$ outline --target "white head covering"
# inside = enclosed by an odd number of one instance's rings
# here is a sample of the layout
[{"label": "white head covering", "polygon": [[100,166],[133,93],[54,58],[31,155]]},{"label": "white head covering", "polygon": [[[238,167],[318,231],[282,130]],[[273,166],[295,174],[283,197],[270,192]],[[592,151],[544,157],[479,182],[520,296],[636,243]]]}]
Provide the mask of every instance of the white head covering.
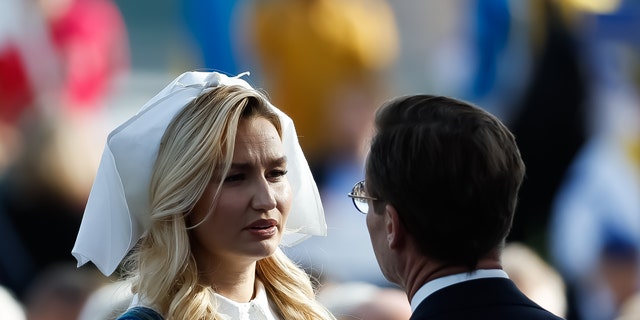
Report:
[{"label": "white head covering", "polygon": [[[91,260],[102,273],[108,276],[113,273],[125,256],[148,229],[150,223],[149,192],[152,170],[156,160],[161,138],[169,124],[183,108],[208,88],[222,86],[239,85],[249,89],[253,89],[241,76],[231,77],[215,72],[186,72],[178,77],[143,106],[140,111],[109,134],[95,180],[91,190],[82,221],[72,253],[78,262],[78,267]],[[293,231],[284,233],[282,244],[290,246],[298,243],[312,235],[326,235],[326,226],[323,209],[316,184],[298,141],[293,122],[288,116],[270,104],[282,121],[284,147],[288,162],[288,176],[293,192],[292,208],[285,229]]]}]

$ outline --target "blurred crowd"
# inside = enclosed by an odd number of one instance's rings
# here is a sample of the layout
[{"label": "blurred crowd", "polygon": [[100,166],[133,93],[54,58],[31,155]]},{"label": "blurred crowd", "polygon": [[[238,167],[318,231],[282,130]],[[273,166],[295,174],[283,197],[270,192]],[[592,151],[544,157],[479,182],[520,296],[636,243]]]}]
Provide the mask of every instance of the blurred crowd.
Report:
[{"label": "blurred crowd", "polygon": [[78,271],[70,254],[97,166],[106,129],[103,119],[105,105],[117,82],[130,68],[127,32],[124,20],[116,4],[109,0],[5,0],[0,3],[0,230],[3,240],[0,249],[0,283],[24,307],[27,319],[75,319],[88,294],[105,282],[88,268]]},{"label": "blurred crowd", "polygon": [[[301,143],[320,188],[329,229],[327,238],[315,237],[284,251],[318,279],[319,298],[339,319],[408,320],[410,311],[406,296],[384,278],[377,266],[363,217],[346,196],[354,183],[363,179],[364,158],[376,106],[392,96],[419,92],[447,95],[473,102],[497,115],[514,132],[527,168],[513,229],[505,248],[504,269],[531,299],[567,320],[640,320],[640,50],[640,0],[459,0],[437,1],[405,0],[227,0],[162,0],[156,6],[170,8],[173,38],[152,45],[173,53],[177,42],[187,53],[155,67],[158,74],[177,74],[188,69],[208,69],[234,74],[248,70],[280,108],[293,118]],[[105,279],[89,265],[77,269],[70,253],[110,123],[114,98],[119,96],[119,112],[134,112],[139,106],[129,86],[122,86],[123,80],[143,72],[134,50],[144,51],[145,39],[130,31],[145,27],[138,18],[160,12],[132,2],[109,0],[1,0],[0,5],[0,237],[0,319],[109,319],[111,309],[128,305],[129,293],[115,279]]]}]

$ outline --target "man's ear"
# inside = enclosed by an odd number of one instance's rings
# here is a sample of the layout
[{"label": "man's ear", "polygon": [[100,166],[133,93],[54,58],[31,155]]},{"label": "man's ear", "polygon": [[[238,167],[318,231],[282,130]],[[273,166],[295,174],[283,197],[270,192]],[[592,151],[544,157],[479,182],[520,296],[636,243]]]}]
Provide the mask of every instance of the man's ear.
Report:
[{"label": "man's ear", "polygon": [[401,221],[397,211],[395,207],[390,204],[386,204],[384,213],[385,217],[385,227],[387,238],[388,245],[390,249],[398,249],[402,247],[405,243],[406,231]]}]

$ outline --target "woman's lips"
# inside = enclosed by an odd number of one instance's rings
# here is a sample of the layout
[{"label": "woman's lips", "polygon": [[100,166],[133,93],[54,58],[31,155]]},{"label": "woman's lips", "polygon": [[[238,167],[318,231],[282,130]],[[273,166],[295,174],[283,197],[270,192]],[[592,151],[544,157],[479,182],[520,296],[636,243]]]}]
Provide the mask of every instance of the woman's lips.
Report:
[{"label": "woman's lips", "polygon": [[248,232],[260,238],[269,238],[273,236],[278,233],[278,227],[277,229],[278,224],[275,219],[261,219],[252,223],[244,229],[248,231]]}]

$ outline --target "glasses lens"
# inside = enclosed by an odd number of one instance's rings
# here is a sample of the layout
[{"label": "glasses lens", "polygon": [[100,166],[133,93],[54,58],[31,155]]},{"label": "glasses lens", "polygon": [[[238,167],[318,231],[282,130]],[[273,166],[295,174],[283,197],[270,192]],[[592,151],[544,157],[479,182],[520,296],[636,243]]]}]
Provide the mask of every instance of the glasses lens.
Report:
[{"label": "glasses lens", "polygon": [[362,213],[367,213],[369,208],[368,201],[367,199],[361,198],[353,198],[353,201],[356,208]]},{"label": "glasses lens", "polygon": [[365,192],[364,181],[361,181],[354,185],[354,186],[352,190],[352,194],[356,197],[353,197],[353,201],[355,206],[361,213],[365,213],[365,215],[368,211],[369,206],[368,205],[368,201],[365,197]]},{"label": "glasses lens", "polygon": [[354,185],[352,192],[353,194],[359,197],[363,197],[365,196],[365,192],[364,181],[360,181]]}]

